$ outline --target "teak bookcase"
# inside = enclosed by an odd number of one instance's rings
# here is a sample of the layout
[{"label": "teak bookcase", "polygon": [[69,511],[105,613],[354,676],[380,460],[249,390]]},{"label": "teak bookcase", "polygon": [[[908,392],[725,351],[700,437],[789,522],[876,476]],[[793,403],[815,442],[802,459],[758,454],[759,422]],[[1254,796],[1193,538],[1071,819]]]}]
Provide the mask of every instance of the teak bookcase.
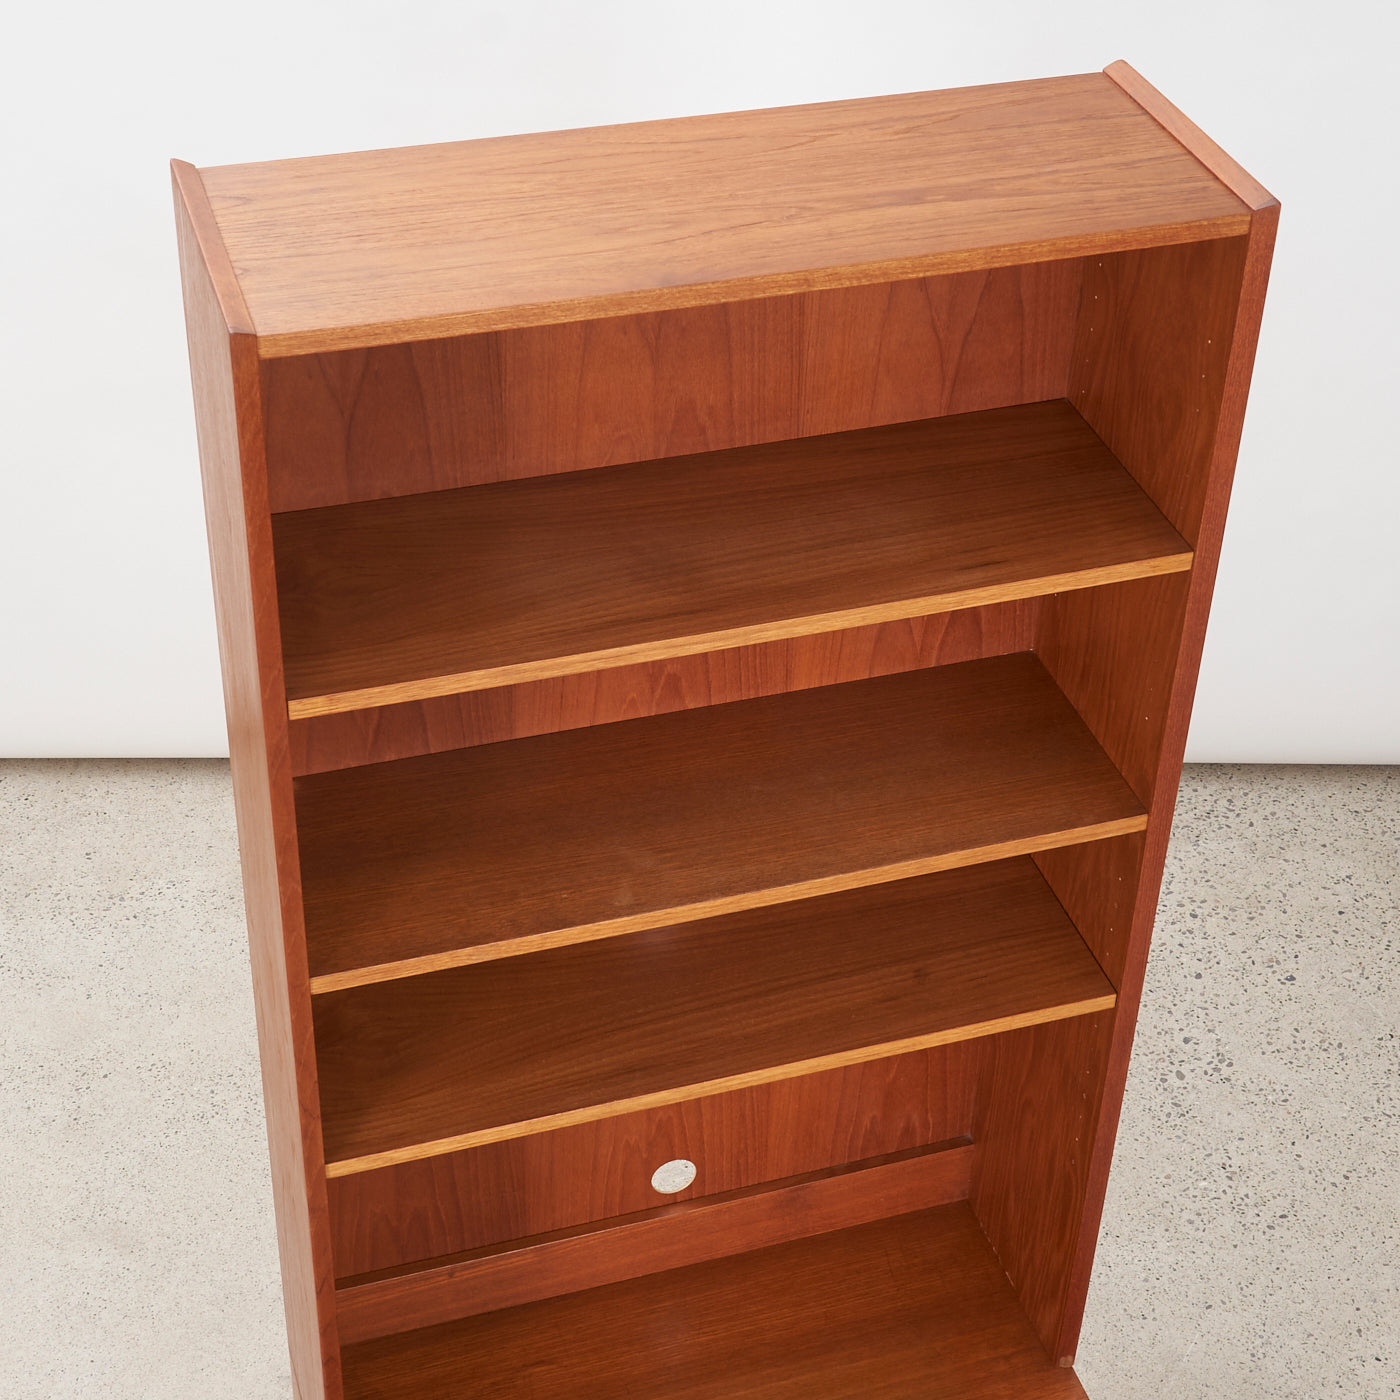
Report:
[{"label": "teak bookcase", "polygon": [[[227,700],[293,1374],[301,1400],[977,1397],[1028,1400],[1081,1396],[1074,1359],[1276,228],[1277,202],[1125,64],[1095,74],[936,93],[197,171],[176,163],[177,215]],[[692,1187],[663,1197],[652,1171],[682,1157],[699,1169]]]}]

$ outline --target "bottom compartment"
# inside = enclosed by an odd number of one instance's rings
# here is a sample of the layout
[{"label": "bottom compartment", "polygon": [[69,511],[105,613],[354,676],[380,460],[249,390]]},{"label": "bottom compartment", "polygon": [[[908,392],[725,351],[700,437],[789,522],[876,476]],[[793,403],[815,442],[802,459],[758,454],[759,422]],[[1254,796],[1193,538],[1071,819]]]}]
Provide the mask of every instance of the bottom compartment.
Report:
[{"label": "bottom compartment", "polygon": [[606,1396],[642,1400],[794,1400],[1086,1400],[1073,1372],[1049,1360],[966,1201],[350,1346],[343,1353],[346,1400],[459,1400],[467,1395],[503,1400],[593,1400]]}]

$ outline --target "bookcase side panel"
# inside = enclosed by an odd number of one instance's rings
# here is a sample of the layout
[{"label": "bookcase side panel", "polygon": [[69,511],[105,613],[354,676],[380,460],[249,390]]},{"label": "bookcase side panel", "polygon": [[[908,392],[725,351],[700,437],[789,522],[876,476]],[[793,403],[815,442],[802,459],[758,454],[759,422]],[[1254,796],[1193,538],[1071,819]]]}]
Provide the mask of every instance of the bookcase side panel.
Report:
[{"label": "bookcase side panel", "polygon": [[694,453],[1064,397],[1082,272],[1081,260],[1071,260],[375,348],[269,360],[263,365],[271,508],[285,511]]},{"label": "bookcase side panel", "polygon": [[[1201,515],[1212,477],[1215,447],[1243,267],[1245,239],[1229,239],[1104,256],[1087,261],[1069,396],[1177,528],[1198,546],[1193,571],[1058,595],[1045,601],[1038,624],[1035,650],[1145,806],[1159,805],[1159,776],[1174,795],[1179,763],[1164,747],[1175,697],[1187,611],[1201,572]],[[1116,986],[1122,985],[1132,939],[1141,935],[1134,918],[1144,845],[1135,838],[1094,849],[1050,851],[1037,856],[1037,865],[1078,925]]]},{"label": "bookcase side panel", "polygon": [[1077,1345],[1107,1183],[1190,720],[1271,265],[1279,211],[1278,204],[1265,194],[1263,206],[1254,210],[1250,233],[1240,249],[1240,273],[1229,309],[1231,328],[1226,359],[1217,398],[1216,426],[1210,445],[1193,569],[1189,575],[1180,642],[1164,728],[1157,782],[1152,796],[1138,888],[1092,1150],[1090,1173],[1057,1353],[1072,1357]]},{"label": "bookcase side panel", "polygon": [[1103,255],[1085,260],[1082,298],[1070,368],[1069,399],[1190,545],[1198,545],[1222,394],[1248,241],[1241,237]]},{"label": "bookcase side panel", "polygon": [[1191,573],[1177,573],[1062,594],[1046,599],[1039,617],[1035,650],[1051,675],[1144,805],[1152,804],[1162,763],[1163,744],[1191,582]]},{"label": "bookcase side panel", "polygon": [[1229,239],[1116,254],[1087,260],[1069,389],[1070,400],[1198,554],[1194,572],[1060,595],[1043,607],[1037,648],[1049,670],[1141,799],[1153,803],[1189,597],[1200,568],[1202,514],[1212,478],[1215,445],[1246,251],[1245,239]]},{"label": "bookcase side panel", "polygon": [[[1250,260],[1258,257],[1255,240],[1239,238],[1088,258],[1068,396],[1196,551],[1192,572],[1055,596],[1043,603],[1035,647],[1041,659],[1152,815],[1146,836],[1038,854],[1036,864],[1081,929],[1121,994],[1103,1037],[1090,1045],[1074,1029],[1046,1028],[1079,1091],[1030,1092],[1018,1086],[1047,1071],[1004,1054],[980,1101],[978,1215],[1052,1356],[1071,1362],[1077,1342],[1154,916],[1238,436],[1244,395],[1235,387],[1246,342],[1251,359],[1260,308],[1249,304]],[[1044,1144],[1064,1132],[1065,1114],[1076,1127],[1073,1180],[1052,1191],[1045,1179]],[[1048,1119],[1039,1103],[1061,1104]]]},{"label": "bookcase side panel", "polygon": [[1136,901],[1138,880],[1143,858],[1145,833],[1136,833],[1074,847],[1053,848],[1030,856],[1116,990],[1122,986]]},{"label": "bookcase side panel", "polygon": [[983,1065],[973,1137],[977,1152],[971,1197],[976,1216],[1049,1356],[1069,1366],[1074,1358],[1060,1347],[1069,1284],[1089,1182],[1099,1095],[1114,1031],[1115,1011],[1105,1012],[1023,1029],[994,1039]]},{"label": "bookcase side panel", "polygon": [[272,561],[270,521],[263,474],[257,356],[254,340],[220,302],[237,291],[230,268],[209,269],[221,255],[196,171],[176,165],[176,208],[196,416],[216,606],[277,1226],[294,1387],[298,1400],[340,1400],[342,1387],[310,1007]]}]

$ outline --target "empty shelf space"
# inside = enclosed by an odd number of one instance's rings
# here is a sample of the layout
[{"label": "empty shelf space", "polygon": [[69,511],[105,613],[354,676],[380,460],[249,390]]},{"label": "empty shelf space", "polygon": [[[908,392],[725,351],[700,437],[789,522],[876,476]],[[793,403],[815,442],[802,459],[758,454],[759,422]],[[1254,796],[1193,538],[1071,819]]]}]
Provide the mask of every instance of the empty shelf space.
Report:
[{"label": "empty shelf space", "polygon": [[1028,1025],[1110,1008],[1115,992],[1030,859],[1023,857],[704,921],[318,996],[314,1003],[323,1131],[329,1173],[341,1175]]},{"label": "empty shelf space", "polygon": [[287,695],[295,719],[946,611],[1189,568],[1191,550],[1073,408],[1056,401],[672,459],[287,513],[274,518]]},{"label": "empty shelf space", "polygon": [[1033,654],[1019,654],[303,777],[296,782],[298,830],[312,988],[316,993],[805,898],[1143,829],[1145,810]]},{"label": "empty shelf space", "polygon": [[560,1297],[351,1345],[344,1350],[346,1400],[451,1400],[463,1395],[529,1395],[532,1400],[593,1400],[599,1396],[665,1396],[677,1400],[785,1400],[798,1395],[816,1400],[1085,1400],[1074,1373],[1048,1359],[966,1202],[875,1222]]}]

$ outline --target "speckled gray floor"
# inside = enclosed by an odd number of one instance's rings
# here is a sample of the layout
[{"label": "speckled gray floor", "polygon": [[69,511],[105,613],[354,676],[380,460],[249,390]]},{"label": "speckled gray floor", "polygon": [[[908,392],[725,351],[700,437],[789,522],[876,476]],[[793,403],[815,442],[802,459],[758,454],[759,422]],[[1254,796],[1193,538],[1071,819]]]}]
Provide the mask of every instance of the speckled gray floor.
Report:
[{"label": "speckled gray floor", "polygon": [[[1093,1400],[1302,1400],[1333,1394],[1363,1400],[1400,1395],[1400,805],[1400,769],[1208,767],[1187,771],[1078,1368]],[[0,762],[0,1396],[13,1400],[288,1400],[287,1374],[227,766],[204,761]]]},{"label": "speckled gray floor", "polygon": [[1187,769],[1180,797],[1077,1370],[1094,1400],[1302,1400],[1331,1395],[1363,1400],[1400,1395],[1400,768],[1211,766]]}]

